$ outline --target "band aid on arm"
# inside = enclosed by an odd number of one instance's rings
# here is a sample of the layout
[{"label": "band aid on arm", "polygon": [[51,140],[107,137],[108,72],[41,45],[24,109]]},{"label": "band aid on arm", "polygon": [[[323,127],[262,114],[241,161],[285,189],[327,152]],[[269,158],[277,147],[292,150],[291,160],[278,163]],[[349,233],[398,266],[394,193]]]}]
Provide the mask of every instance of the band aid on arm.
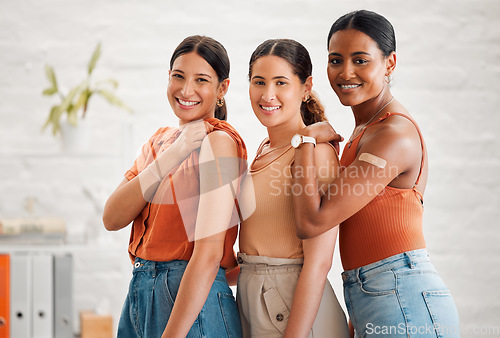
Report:
[{"label": "band aid on arm", "polygon": [[369,163],[378,167],[382,169],[385,168],[387,161],[379,157],[369,153],[363,153],[359,156],[359,160],[362,161]]}]

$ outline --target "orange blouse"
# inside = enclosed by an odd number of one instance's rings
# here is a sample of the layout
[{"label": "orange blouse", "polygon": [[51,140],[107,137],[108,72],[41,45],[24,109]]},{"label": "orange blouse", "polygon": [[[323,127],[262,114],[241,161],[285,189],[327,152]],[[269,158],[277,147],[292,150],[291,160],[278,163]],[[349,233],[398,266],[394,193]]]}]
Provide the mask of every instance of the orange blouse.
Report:
[{"label": "orange blouse", "polygon": [[[416,127],[420,138],[422,149],[422,158],[420,171],[413,188],[409,189],[403,189],[387,186],[371,201],[364,207],[348,219],[341,223],[339,230],[339,242],[341,258],[344,270],[351,270],[403,252],[425,248],[425,243],[422,226],[423,210],[423,201],[422,196],[416,188],[420,179],[425,157],[425,152],[423,139],[416,123],[406,115],[398,113],[389,113],[368,126],[381,122],[391,115],[398,115],[408,118]],[[351,147],[345,146],[341,160],[341,165],[345,168],[353,162],[357,155],[357,146],[365,130],[353,140]]]},{"label": "orange blouse", "polygon": [[[159,185],[155,194],[142,211],[135,219],[132,226],[128,251],[132,261],[137,257],[155,261],[190,260],[194,247],[193,237],[196,220],[200,190],[199,171],[199,149],[194,151],[181,163],[170,171]],[[165,127],[158,130],[142,148],[142,152],[136,160],[130,170],[126,172],[125,177],[129,180],[133,179],[155,159],[157,155],[172,145],[180,134],[178,128]],[[234,225],[227,230],[221,267],[226,268],[234,268],[237,264],[233,247],[237,236],[238,226],[238,221],[233,219]],[[213,118],[205,120],[213,125],[215,130],[225,131],[237,144],[238,157],[246,163],[247,153],[245,145],[241,137],[229,123]],[[240,175],[244,172],[246,168],[240,168]]]}]

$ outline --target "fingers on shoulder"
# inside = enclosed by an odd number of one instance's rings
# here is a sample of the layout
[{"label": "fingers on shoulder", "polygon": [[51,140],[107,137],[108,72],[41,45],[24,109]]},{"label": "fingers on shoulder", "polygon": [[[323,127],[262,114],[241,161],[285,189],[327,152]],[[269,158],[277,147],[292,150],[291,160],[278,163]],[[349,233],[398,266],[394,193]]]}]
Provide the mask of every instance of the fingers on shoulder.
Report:
[{"label": "fingers on shoulder", "polygon": [[204,121],[204,127],[206,132],[209,133],[213,131],[214,129],[213,125],[206,121]]}]

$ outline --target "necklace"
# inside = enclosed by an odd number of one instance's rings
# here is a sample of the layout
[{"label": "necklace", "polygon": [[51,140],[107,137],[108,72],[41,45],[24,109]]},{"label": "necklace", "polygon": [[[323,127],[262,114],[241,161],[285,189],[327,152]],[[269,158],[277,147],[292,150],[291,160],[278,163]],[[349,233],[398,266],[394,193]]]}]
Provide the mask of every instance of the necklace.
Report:
[{"label": "necklace", "polygon": [[350,148],[352,144],[354,139],[360,134],[375,117],[387,106],[392,102],[394,101],[394,97],[392,97],[392,99],[388,102],[373,115],[362,127],[357,133],[352,135],[349,140],[348,148]]},{"label": "necklace", "polygon": [[256,155],[254,162],[255,161],[268,154],[273,152],[277,150],[285,147],[290,145],[291,144],[287,143],[283,145],[282,146],[276,147],[262,154],[262,150],[259,154]]}]

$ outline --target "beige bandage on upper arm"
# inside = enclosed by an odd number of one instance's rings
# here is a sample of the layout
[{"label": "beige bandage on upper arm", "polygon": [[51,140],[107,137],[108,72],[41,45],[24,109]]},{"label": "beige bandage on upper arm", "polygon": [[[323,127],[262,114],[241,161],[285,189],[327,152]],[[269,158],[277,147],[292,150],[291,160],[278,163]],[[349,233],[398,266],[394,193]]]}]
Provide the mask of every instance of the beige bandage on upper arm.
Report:
[{"label": "beige bandage on upper arm", "polygon": [[385,168],[387,161],[379,157],[369,153],[363,153],[359,156],[359,160],[362,161],[369,163],[378,167],[382,169]]}]

